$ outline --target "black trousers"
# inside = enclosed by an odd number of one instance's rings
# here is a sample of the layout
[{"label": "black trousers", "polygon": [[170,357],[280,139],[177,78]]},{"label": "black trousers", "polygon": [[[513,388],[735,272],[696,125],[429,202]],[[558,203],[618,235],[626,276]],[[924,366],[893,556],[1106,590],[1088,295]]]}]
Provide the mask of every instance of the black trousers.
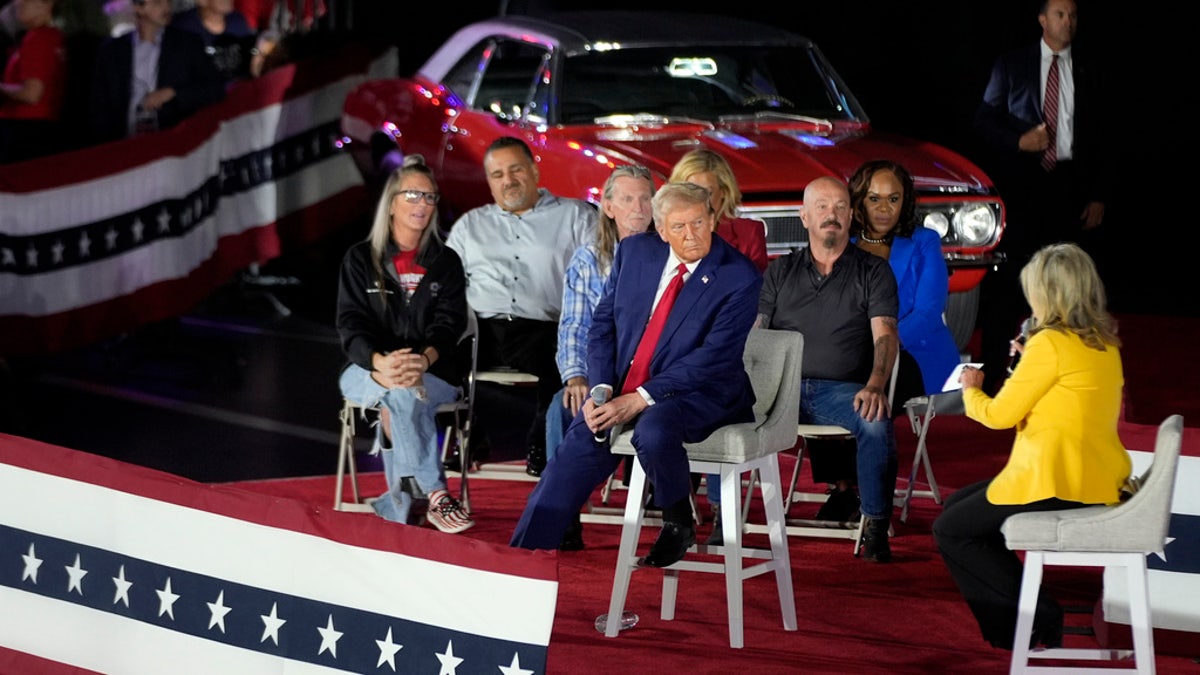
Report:
[{"label": "black trousers", "polygon": [[545,443],[545,417],[547,409],[554,395],[562,386],[555,358],[557,343],[557,322],[517,318],[481,318],[479,322],[478,347],[478,369],[483,370],[503,366],[536,375],[539,380],[537,387],[537,410],[526,441],[529,446],[541,448]]},{"label": "black trousers", "polygon": [[[985,494],[991,479],[962,488],[946,499],[942,514],[934,521],[933,534],[944,561],[979,625],[983,638],[996,647],[1012,650],[1023,566],[1016,552],[1008,549],[1000,529],[1004,521],[1013,514],[1079,508],[1087,505],[1055,498],[1019,505],[997,505],[989,502]],[[1062,622],[1062,608],[1042,590],[1039,596],[1034,626],[1038,629]]]}]

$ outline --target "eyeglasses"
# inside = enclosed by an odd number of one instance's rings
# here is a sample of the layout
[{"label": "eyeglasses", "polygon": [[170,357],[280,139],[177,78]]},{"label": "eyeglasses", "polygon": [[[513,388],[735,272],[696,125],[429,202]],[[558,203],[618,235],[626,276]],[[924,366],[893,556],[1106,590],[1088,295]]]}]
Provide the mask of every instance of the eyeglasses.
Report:
[{"label": "eyeglasses", "polygon": [[415,190],[401,190],[398,194],[404,198],[409,203],[415,204],[423,200],[428,204],[433,205],[437,204],[440,198],[439,194],[435,192],[427,192]]}]

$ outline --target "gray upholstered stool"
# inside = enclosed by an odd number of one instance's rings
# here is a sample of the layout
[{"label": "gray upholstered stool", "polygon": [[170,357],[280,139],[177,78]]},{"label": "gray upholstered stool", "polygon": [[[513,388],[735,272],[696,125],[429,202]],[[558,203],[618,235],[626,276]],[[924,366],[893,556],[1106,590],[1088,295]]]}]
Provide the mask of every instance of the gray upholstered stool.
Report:
[{"label": "gray upholstered stool", "polygon": [[[725,574],[730,646],[743,647],[743,580],[774,571],[785,631],[798,629],[783,506],[783,488],[776,454],[795,445],[795,431],[798,418],[803,337],[797,332],[759,329],[751,330],[743,358],[757,398],[754,408],[755,422],[723,426],[702,442],[686,446],[692,472],[721,475],[721,517],[725,545],[717,546],[696,545],[682,561],[664,569],[661,619],[673,620],[679,571],[715,572]],[[629,488],[608,616],[620,617],[624,609],[630,577],[637,567],[637,547],[645,513],[646,481],[640,462],[635,461]],[[769,550],[742,547],[741,477],[746,472],[757,472],[766,514]],[[632,429],[617,435],[612,450],[618,454],[635,454],[631,443]],[[696,560],[693,553],[721,554],[721,562]],[[620,621],[608,621],[605,634],[612,638],[618,634]],[[745,565],[743,558],[751,559],[751,565]]]},{"label": "gray upholstered stool", "polygon": [[[1026,551],[1010,673],[1038,671],[1073,672],[1124,672],[1155,673],[1155,667],[1146,560],[1148,554],[1161,552],[1166,543],[1177,466],[1181,449],[1183,421],[1179,415],[1172,415],[1159,426],[1152,466],[1137,481],[1141,487],[1132,497],[1116,505],[1087,507],[1078,509],[1017,514],[1009,517],[1001,527],[1009,549]],[[1133,640],[1133,650],[1056,648],[1031,650],[1029,644],[1044,565],[1081,566],[1124,568]],[[1124,661],[1132,657],[1133,668],[1094,670],[1029,665],[1031,659]]]}]

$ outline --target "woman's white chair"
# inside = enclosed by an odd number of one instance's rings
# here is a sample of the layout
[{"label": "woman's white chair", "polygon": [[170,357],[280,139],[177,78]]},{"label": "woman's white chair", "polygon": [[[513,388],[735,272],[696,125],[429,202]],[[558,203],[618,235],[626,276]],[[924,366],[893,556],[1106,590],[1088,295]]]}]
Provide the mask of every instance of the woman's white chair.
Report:
[{"label": "woman's white chair", "polygon": [[[664,569],[661,619],[673,620],[680,571],[712,572],[725,574],[730,647],[743,647],[743,580],[774,571],[785,631],[798,630],[782,498],[782,485],[777,454],[794,446],[799,409],[800,383],[803,337],[795,331],[757,329],[750,331],[743,358],[757,399],[754,408],[755,421],[721,427],[704,441],[686,446],[692,473],[719,474],[724,546],[696,545],[682,561]],[[619,617],[623,612],[631,575],[638,566],[637,547],[645,513],[646,481],[640,462],[634,461],[628,494],[608,616]],[[769,550],[742,547],[741,490],[742,474],[756,471],[766,513]],[[613,453],[633,455],[632,429],[618,434],[612,445]],[[711,553],[723,556],[720,562],[695,560],[691,553]],[[619,630],[619,620],[607,623],[606,636],[615,637]],[[745,565],[742,558],[750,558],[753,564]]]},{"label": "woman's white chair", "polygon": [[[356,417],[368,424],[374,424],[379,419],[380,409],[376,407],[366,407],[358,405],[347,399],[343,399],[343,405],[338,417],[341,422],[333,509],[344,511],[373,512],[370,500],[364,500],[360,494],[355,457]],[[464,458],[469,458],[470,427],[473,420],[474,383],[476,375],[474,366],[477,355],[477,323],[473,314],[469,312],[467,326],[459,341],[458,349],[468,349],[470,354],[470,368],[460,395],[456,400],[440,405],[437,411],[438,415],[450,416],[450,421],[443,433],[441,455],[444,462],[453,441]],[[466,510],[470,510],[468,475],[462,474],[460,484],[460,500]],[[348,473],[351,499],[345,499],[346,477]],[[372,412],[376,421],[368,420],[368,411]]]},{"label": "woman's white chair", "polygon": [[[1010,673],[1039,671],[1068,672],[1134,672],[1151,674],[1155,672],[1153,637],[1148,588],[1146,556],[1163,550],[1167,538],[1176,473],[1182,442],[1182,416],[1172,415],[1159,425],[1152,465],[1139,479],[1140,489],[1131,497],[1117,505],[1012,515],[1001,527],[1009,549],[1026,551]],[[1062,648],[1030,649],[1029,644],[1044,565],[1124,568],[1134,649],[1072,649]],[[1030,659],[1105,661],[1128,661],[1132,656],[1133,668],[1096,670],[1055,668],[1031,665]]]}]

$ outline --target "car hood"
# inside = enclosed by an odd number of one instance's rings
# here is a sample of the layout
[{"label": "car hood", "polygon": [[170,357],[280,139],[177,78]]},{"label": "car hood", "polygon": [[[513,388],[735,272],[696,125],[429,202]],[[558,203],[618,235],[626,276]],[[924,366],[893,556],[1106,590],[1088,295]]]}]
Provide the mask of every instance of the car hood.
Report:
[{"label": "car hood", "polygon": [[829,125],[736,123],[714,125],[682,123],[649,127],[620,126],[571,128],[573,140],[592,146],[592,151],[646,166],[666,178],[683,153],[706,147],[720,153],[729,162],[742,192],[752,198],[797,201],[804,187],[817,176],[835,175],[847,180],[861,163],[875,159],[889,159],[905,166],[913,176],[918,191],[948,194],[989,194],[994,188],[981,170],[961,156],[941,146],[872,130],[868,124],[856,122]]}]

